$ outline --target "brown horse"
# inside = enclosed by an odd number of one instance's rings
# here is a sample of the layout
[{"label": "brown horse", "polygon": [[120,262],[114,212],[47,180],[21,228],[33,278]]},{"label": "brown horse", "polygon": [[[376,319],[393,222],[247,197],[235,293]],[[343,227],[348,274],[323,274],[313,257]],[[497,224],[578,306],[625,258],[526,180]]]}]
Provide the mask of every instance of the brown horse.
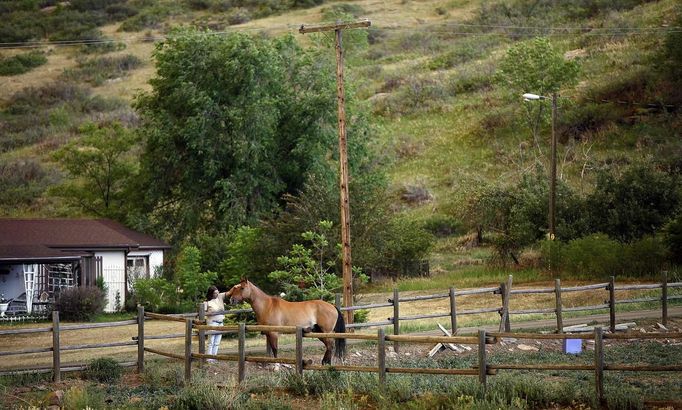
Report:
[{"label": "brown horse", "polygon": [[[246,279],[242,279],[240,283],[232,287],[229,293],[231,303],[239,303],[245,300],[250,303],[256,316],[257,323],[261,325],[280,326],[301,326],[306,333],[312,331],[327,333],[336,332],[345,333],[345,324],[342,313],[333,305],[321,300],[315,300],[299,302],[290,302],[277,297],[270,296]],[[322,364],[331,364],[331,360],[333,345],[331,338],[320,338],[326,348]],[[278,332],[264,332],[275,358],[277,355]],[[342,359],[345,352],[345,339],[336,339],[336,357]]]}]

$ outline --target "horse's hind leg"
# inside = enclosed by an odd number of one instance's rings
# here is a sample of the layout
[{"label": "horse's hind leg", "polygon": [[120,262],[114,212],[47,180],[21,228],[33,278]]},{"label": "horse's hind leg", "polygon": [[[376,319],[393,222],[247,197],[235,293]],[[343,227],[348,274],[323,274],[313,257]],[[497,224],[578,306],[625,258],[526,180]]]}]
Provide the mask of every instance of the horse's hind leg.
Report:
[{"label": "horse's hind leg", "polygon": [[324,356],[322,360],[322,365],[326,364],[331,365],[331,360],[333,349],[333,339],[327,338],[321,338],[320,340],[325,344],[326,350]]},{"label": "horse's hind leg", "polygon": [[277,358],[278,342],[278,334],[274,332],[268,332],[270,333],[266,333],[267,342],[270,347],[271,351],[272,351],[273,357]]}]

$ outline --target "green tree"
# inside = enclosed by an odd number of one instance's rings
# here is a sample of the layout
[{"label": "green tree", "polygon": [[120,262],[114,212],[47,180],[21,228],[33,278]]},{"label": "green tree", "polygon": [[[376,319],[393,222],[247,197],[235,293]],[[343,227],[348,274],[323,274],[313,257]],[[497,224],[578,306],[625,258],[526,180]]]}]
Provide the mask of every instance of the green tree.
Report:
[{"label": "green tree", "polygon": [[63,183],[52,190],[53,194],[65,198],[68,203],[87,213],[122,220],[127,214],[128,189],[130,180],[136,172],[136,164],[132,149],[135,143],[135,136],[118,122],[108,124],[87,124],[80,129],[83,138],[68,143],[53,154],[53,158],[59,162],[60,166],[67,170],[70,177]]},{"label": "green tree", "polygon": [[587,199],[587,207],[591,226],[594,232],[606,233],[610,237],[623,242],[627,242],[641,238],[646,235],[655,234],[667,223],[673,218],[680,201],[679,186],[675,178],[646,164],[633,166],[625,170],[620,177],[609,172],[603,172],[598,175],[597,184],[594,191]]},{"label": "green tree", "polygon": [[561,87],[575,83],[579,72],[579,65],[574,61],[567,61],[559,51],[555,49],[547,38],[539,37],[528,41],[518,43],[510,48],[498,67],[497,77],[504,82],[517,97],[522,93],[533,93],[541,95],[547,95],[559,91]]},{"label": "green tree", "polygon": [[[208,33],[187,30],[176,32],[156,49],[157,77],[151,80],[152,91],[140,97],[136,103],[142,121],[140,132],[146,144],[141,159],[140,200],[143,205],[141,212],[167,236],[182,239],[193,231],[224,232],[230,227],[251,225],[280,206],[279,199],[284,193],[297,193],[311,174],[326,175],[325,180],[333,180],[329,161],[334,159],[336,143],[336,105],[333,66],[328,58],[321,58],[312,51],[301,49],[291,36],[271,40],[242,34],[215,36]],[[363,145],[365,127],[356,123],[350,115],[349,139]]]},{"label": "green tree", "polygon": [[[320,221],[316,231],[307,231],[300,235],[307,245],[299,244],[294,244],[288,254],[278,258],[278,263],[283,269],[271,272],[269,278],[280,285],[285,292],[287,300],[298,300],[321,299],[329,301],[334,300],[334,293],[342,288],[342,281],[336,272],[340,259],[340,245],[334,245],[327,240],[328,235],[333,233],[331,221]],[[368,279],[359,269],[353,268],[353,276],[363,282]]]}]

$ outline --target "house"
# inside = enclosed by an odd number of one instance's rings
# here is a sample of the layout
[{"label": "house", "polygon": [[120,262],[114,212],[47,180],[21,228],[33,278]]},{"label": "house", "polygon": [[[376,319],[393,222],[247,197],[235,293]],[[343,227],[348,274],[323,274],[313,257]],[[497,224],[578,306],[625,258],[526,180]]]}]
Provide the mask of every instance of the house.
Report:
[{"label": "house", "polygon": [[0,218],[0,293],[6,299],[13,299],[9,311],[31,313],[53,299],[62,289],[74,286],[94,286],[98,277],[102,277],[108,289],[108,301],[104,311],[111,312],[124,305],[126,296],[131,289],[134,279],[154,277],[163,265],[164,252],[171,247],[164,242],[148,235],[134,231],[115,221],[104,219],[14,219]]}]

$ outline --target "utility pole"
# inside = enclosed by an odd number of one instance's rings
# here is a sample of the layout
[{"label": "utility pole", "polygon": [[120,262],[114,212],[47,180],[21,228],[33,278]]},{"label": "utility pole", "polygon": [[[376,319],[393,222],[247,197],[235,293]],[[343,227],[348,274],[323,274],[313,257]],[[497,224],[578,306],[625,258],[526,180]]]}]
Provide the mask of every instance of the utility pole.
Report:
[{"label": "utility pole", "polygon": [[[348,182],[349,178],[348,171],[345,106],[345,96],[343,67],[342,30],[347,29],[369,27],[371,24],[369,20],[331,24],[307,27],[303,24],[298,31],[302,34],[317,32],[335,31],[336,66],[337,86],[338,118],[340,176],[340,212],[342,251],[343,297],[344,307],[352,306],[353,300],[350,231],[350,216]],[[346,311],[346,324],[353,324],[353,311]]]},{"label": "utility pole", "polygon": [[556,188],[557,174],[556,170],[557,166],[557,139],[556,132],[557,108],[557,95],[555,91],[552,95],[551,142],[550,186],[549,187],[550,192],[549,211],[549,240],[554,241],[556,232],[555,230],[556,212]]}]

